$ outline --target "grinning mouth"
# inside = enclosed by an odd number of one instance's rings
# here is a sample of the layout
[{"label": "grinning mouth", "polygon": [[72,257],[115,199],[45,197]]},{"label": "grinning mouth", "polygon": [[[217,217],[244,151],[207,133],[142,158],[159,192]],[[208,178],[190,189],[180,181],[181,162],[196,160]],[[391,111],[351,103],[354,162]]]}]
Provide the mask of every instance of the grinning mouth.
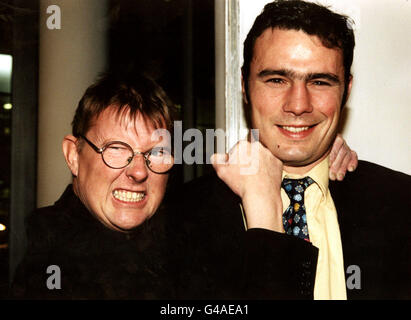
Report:
[{"label": "grinning mouth", "polygon": [[142,201],[145,197],[146,196],[145,192],[137,192],[122,190],[114,190],[112,194],[113,194],[114,198],[124,202],[137,202]]},{"label": "grinning mouth", "polygon": [[294,133],[297,133],[308,130],[310,128],[308,127],[296,127],[282,126],[283,129]]},{"label": "grinning mouth", "polygon": [[282,129],[292,133],[298,133],[309,130],[311,128],[315,126],[316,125],[308,126],[287,126],[277,125]]}]

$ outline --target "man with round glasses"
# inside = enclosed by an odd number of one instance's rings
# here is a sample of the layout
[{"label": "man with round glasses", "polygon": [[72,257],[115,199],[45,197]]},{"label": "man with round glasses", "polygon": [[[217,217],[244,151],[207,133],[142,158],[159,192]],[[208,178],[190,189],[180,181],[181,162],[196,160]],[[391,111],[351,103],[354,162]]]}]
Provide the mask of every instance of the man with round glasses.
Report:
[{"label": "man with round glasses", "polygon": [[[174,108],[164,92],[155,82],[143,76],[133,75],[119,77],[109,73],[87,89],[77,108],[72,124],[73,134],[63,137],[63,153],[74,180],[54,206],[38,209],[28,220],[28,251],[16,273],[13,293],[15,297],[80,299],[87,298],[135,298],[140,299],[173,298],[173,288],[169,269],[166,215],[161,206],[165,193],[170,171],[174,164],[171,141],[160,134],[162,128],[172,132]],[[59,275],[46,273],[50,266],[58,267]]]}]

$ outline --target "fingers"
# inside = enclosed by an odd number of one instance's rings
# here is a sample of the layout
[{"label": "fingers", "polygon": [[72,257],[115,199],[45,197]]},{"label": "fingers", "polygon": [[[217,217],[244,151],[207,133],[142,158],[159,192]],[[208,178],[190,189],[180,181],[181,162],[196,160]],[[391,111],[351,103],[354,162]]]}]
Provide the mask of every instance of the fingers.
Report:
[{"label": "fingers", "polygon": [[246,160],[246,156],[251,153],[253,143],[244,140],[240,140],[232,147],[228,153],[216,153],[212,155],[210,159],[211,163],[215,168],[223,165],[227,165],[230,163],[236,164],[241,163],[239,164],[244,164]]},{"label": "fingers", "polygon": [[338,135],[335,142],[334,142],[332,150],[330,154],[330,167],[329,176],[330,180],[337,180],[342,181],[344,178],[347,171],[353,172],[357,168],[358,164],[358,157],[355,151],[352,151],[346,143],[344,139],[339,135]]},{"label": "fingers", "polygon": [[[330,161],[331,165],[329,171],[329,179],[334,180],[339,179],[337,180],[343,179],[346,171],[346,169],[343,169],[342,166],[345,158],[347,154],[347,151],[343,148],[344,144],[343,144],[341,148],[338,152],[333,162]],[[342,172],[344,173],[341,177]]]},{"label": "fingers", "polygon": [[341,136],[340,134],[337,134],[336,138],[334,141],[330,155],[329,162],[330,160],[330,165],[332,165],[344,144],[344,140]]},{"label": "fingers", "polygon": [[340,182],[344,179],[346,172],[347,171],[351,172],[355,170],[357,168],[358,164],[358,158],[356,153],[357,152],[349,150],[351,151],[347,152],[339,168],[338,167],[337,178]]},{"label": "fingers", "polygon": [[212,155],[210,159],[212,165],[215,166],[223,165],[227,164],[227,163],[229,159],[229,155],[225,153],[224,154],[216,153]]},{"label": "fingers", "polygon": [[344,179],[347,169],[349,163],[351,158],[350,157],[350,152],[345,155],[343,160],[342,160],[341,164],[338,169],[337,174],[337,180],[341,181]]},{"label": "fingers", "polygon": [[[344,177],[345,173],[346,170],[341,170],[340,172],[340,167],[341,167],[345,158],[345,157],[350,150],[343,139],[340,134],[338,134],[333,144],[332,151],[331,149],[330,157],[329,162],[330,160],[329,178],[332,180],[336,180],[337,178],[341,179],[341,175],[342,171],[343,173],[342,179]],[[340,176],[337,175],[339,174]]]},{"label": "fingers", "polygon": [[352,150],[351,149],[350,160],[348,166],[348,171],[352,172],[357,169],[358,163],[358,156],[356,152]]},{"label": "fingers", "polygon": [[229,155],[225,153],[223,154],[216,153],[211,156],[210,161],[213,167],[216,171],[218,175],[219,176],[220,176],[221,172],[225,166],[227,166],[229,162]]},{"label": "fingers", "polygon": [[248,165],[247,162],[247,157],[244,156],[246,152],[249,148],[250,143],[246,141],[240,141],[230,150],[228,154],[213,154],[210,159],[213,166],[219,178],[227,184],[235,194],[236,193],[238,196],[243,197],[248,186],[247,182],[249,182],[244,175],[243,171],[244,167]]}]

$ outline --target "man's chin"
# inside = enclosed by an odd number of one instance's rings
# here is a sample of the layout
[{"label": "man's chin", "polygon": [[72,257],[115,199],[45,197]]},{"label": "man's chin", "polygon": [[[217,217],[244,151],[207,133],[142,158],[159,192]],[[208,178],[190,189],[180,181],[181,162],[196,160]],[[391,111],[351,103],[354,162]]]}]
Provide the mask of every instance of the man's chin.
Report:
[{"label": "man's chin", "polygon": [[130,211],[125,210],[119,211],[117,210],[116,214],[111,216],[104,224],[113,230],[123,232],[129,232],[135,229],[144,224],[147,219],[148,219],[147,214],[143,214],[142,212],[136,212],[136,210],[128,210]]},{"label": "man's chin", "polygon": [[287,166],[291,166],[300,167],[308,165],[312,162],[313,162],[313,158],[311,154],[309,154],[301,152],[296,152],[294,149],[293,152],[280,152],[274,155],[283,162],[283,164]]},{"label": "man's chin", "polygon": [[137,223],[126,224],[122,223],[112,224],[110,228],[116,231],[125,232],[125,233],[130,232],[134,230],[140,226],[145,222],[145,220]]},{"label": "man's chin", "polygon": [[121,231],[127,232],[135,229],[144,224],[148,219],[147,217],[143,218],[142,216],[141,219],[131,220],[133,221],[129,221],[123,222],[125,221],[118,222],[114,224],[116,228],[117,228]]},{"label": "man's chin", "polygon": [[316,162],[317,159],[313,153],[307,152],[300,150],[290,149],[292,150],[283,150],[283,152],[277,152],[274,154],[278,159],[282,161],[284,166],[286,167],[290,167],[301,168],[309,166],[313,163]]}]

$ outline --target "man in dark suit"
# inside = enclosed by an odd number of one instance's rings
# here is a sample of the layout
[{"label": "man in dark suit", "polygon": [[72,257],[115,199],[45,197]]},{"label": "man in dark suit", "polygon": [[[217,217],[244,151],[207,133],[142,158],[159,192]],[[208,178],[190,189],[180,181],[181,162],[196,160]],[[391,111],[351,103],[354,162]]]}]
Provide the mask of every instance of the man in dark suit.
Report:
[{"label": "man in dark suit", "polygon": [[349,299],[410,298],[410,219],[408,213],[411,205],[409,194],[411,180],[409,176],[364,161],[360,162],[357,171],[348,175],[343,182],[330,182],[328,178],[329,158],[332,144],[335,139],[341,111],[351,91],[352,76],[350,71],[353,57],[354,35],[348,18],[316,4],[299,1],[277,1],[267,5],[257,18],[244,43],[244,64],[242,68],[243,98],[251,127],[259,130],[259,141],[240,141],[227,155],[214,155],[212,161],[218,177],[206,177],[187,185],[185,193],[185,208],[181,225],[189,238],[184,241],[191,254],[187,254],[187,273],[181,281],[190,285],[182,290],[196,298],[224,298],[243,297],[261,299]]}]

